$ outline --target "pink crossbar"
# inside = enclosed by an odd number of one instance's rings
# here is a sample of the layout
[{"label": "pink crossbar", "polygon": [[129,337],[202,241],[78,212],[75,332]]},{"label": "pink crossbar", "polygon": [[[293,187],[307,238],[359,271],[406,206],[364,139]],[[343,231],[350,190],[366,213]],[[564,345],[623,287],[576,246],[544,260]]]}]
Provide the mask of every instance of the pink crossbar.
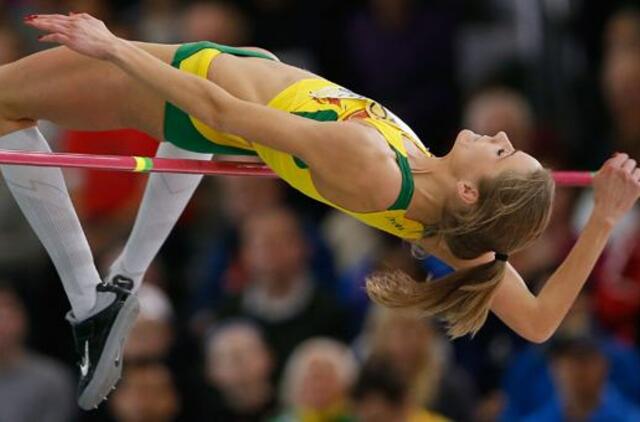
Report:
[{"label": "pink crossbar", "polygon": [[[138,172],[180,173],[185,174],[220,175],[277,177],[265,164],[233,161],[208,161],[184,159],[155,158],[145,157],[110,155],[99,155],[60,153],[44,153],[24,151],[6,151],[0,150],[0,164],[40,166],[70,168],[82,168],[113,171]],[[554,171],[553,176],[557,184],[561,186],[590,186],[594,173],[575,171]]]}]

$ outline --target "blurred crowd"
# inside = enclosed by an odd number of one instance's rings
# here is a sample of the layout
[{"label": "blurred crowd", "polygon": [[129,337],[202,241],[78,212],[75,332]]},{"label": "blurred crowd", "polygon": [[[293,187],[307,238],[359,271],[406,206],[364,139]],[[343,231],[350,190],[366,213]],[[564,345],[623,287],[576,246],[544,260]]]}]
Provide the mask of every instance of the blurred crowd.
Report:
[{"label": "blurred crowd", "polygon": [[[413,259],[409,247],[305,198],[276,180],[216,176],[205,180],[147,275],[140,296],[142,310],[127,344],[123,379],[108,401],[95,412],[80,412],[74,404],[75,372],[71,332],[63,317],[69,307],[55,271],[3,185],[0,191],[0,422],[327,421],[640,421],[640,207],[619,226],[586,287],[555,336],[547,344],[535,345],[521,340],[493,316],[477,336],[449,342],[438,322],[372,306],[362,289],[366,275],[378,269],[401,268],[416,279],[443,275],[449,268],[432,258]],[[505,129],[516,148],[535,154],[550,168],[596,169],[613,151],[625,151],[640,159],[640,6],[634,2],[586,0],[326,0],[313,2],[290,0],[5,0],[0,3],[0,64],[42,49],[34,32],[19,24],[24,14],[83,10],[101,18],[121,37],[169,44],[203,39],[237,46],[254,45],[273,50],[283,61],[304,67],[383,103],[411,125],[433,153],[445,154],[459,127],[489,134]],[[67,181],[99,266],[107,268],[126,238],[144,187],[146,176],[88,171],[66,171]],[[534,245],[511,259],[535,292],[567,254],[590,211],[591,192],[559,187],[550,228]],[[71,132],[41,121],[41,128],[58,150],[87,153],[153,155],[158,143],[144,134],[129,130],[95,133]]]}]

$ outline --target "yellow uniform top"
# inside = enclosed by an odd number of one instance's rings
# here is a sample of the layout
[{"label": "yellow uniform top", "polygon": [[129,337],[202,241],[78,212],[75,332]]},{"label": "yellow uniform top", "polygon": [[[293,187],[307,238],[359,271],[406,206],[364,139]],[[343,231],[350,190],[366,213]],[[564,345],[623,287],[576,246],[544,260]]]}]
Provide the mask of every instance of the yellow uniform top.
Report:
[{"label": "yellow uniform top", "polygon": [[[416,240],[422,237],[424,229],[422,224],[404,217],[413,195],[414,186],[403,138],[410,140],[426,155],[430,153],[406,124],[377,102],[354,93],[336,84],[321,78],[314,78],[298,81],[281,92],[268,103],[269,107],[320,121],[341,121],[356,118],[370,125],[380,133],[394,152],[402,174],[402,187],[397,200],[388,210],[368,213],[353,212],[340,207],[323,197],[314,186],[306,163],[292,155],[260,144],[258,139],[250,142],[237,136],[219,132],[191,116],[185,114],[168,103],[165,118],[165,135],[168,140],[188,149],[203,151],[202,143],[212,145],[211,152],[242,153],[255,153],[280,177],[290,185],[311,198],[340,210],[371,226],[404,239]],[[240,55],[246,50],[235,49],[210,43],[185,44],[183,51],[179,49],[172,65],[184,71],[206,77],[211,61],[222,52]]]}]

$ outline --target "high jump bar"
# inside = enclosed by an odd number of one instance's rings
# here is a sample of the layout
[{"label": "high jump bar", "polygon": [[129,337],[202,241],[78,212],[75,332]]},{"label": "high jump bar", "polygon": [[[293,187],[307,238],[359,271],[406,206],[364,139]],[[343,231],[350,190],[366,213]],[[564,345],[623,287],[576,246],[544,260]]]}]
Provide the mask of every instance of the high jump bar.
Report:
[{"label": "high jump bar", "polygon": [[[142,173],[168,173],[214,175],[277,177],[265,164],[233,161],[210,161],[187,159],[156,158],[136,156],[102,155],[67,153],[47,153],[24,151],[10,151],[0,150],[0,164],[7,165],[20,165],[67,168],[80,168],[100,170]],[[553,171],[553,178],[559,186],[582,187],[591,185],[593,173],[578,171]]]}]

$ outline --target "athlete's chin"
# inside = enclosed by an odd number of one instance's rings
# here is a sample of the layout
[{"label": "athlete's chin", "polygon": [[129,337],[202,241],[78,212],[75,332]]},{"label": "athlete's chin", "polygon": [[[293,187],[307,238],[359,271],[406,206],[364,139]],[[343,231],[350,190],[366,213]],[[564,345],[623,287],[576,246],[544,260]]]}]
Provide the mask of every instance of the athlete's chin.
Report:
[{"label": "athlete's chin", "polygon": [[467,147],[480,137],[472,131],[467,129],[462,129],[458,134],[456,138],[452,149],[459,147]]}]

